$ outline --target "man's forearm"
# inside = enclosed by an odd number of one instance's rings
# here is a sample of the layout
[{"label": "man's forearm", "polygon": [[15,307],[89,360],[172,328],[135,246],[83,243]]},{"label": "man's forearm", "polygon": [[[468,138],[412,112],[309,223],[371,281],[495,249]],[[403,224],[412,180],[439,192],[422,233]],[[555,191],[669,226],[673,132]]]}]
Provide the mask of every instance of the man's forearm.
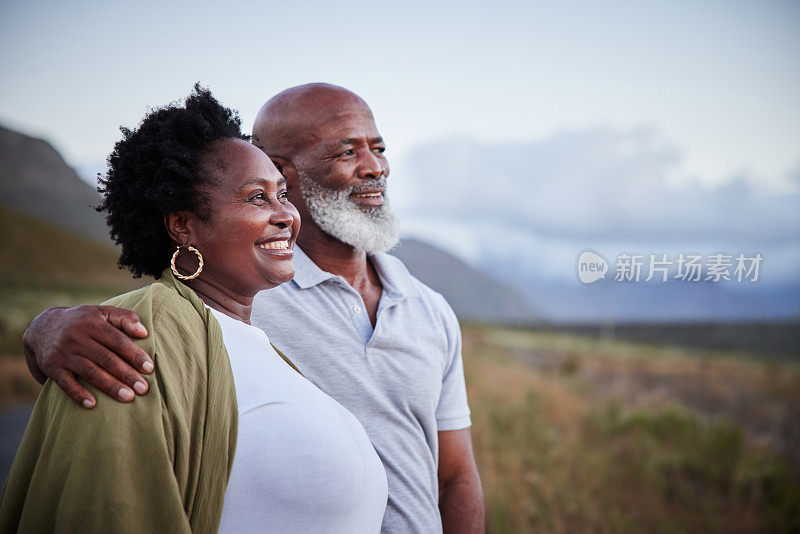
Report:
[{"label": "man's forearm", "polygon": [[476,472],[474,476],[465,477],[448,483],[441,488],[440,493],[439,505],[443,526],[444,534],[483,533],[485,528],[484,502],[479,478]]},{"label": "man's forearm", "polygon": [[51,315],[64,308],[50,308],[43,311],[32,320],[26,329],[22,337],[22,341],[27,365],[31,374],[40,384],[44,384],[48,378],[39,367],[36,360],[36,350],[38,350],[36,342],[40,331],[45,328]]}]

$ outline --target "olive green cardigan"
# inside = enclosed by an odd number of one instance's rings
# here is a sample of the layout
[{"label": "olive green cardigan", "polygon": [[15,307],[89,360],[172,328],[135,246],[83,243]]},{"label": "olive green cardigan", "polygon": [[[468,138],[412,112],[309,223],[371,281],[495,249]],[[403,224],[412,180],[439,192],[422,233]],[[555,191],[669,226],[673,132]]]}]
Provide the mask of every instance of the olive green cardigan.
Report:
[{"label": "olive green cardigan", "polygon": [[155,358],[155,372],[147,378],[151,390],[127,405],[110,399],[89,385],[98,402],[92,411],[79,407],[50,380],[46,383],[38,399],[6,483],[0,506],[0,532],[33,532],[196,533],[217,532],[224,496],[233,460],[237,434],[237,407],[233,376],[219,324],[195,293],[166,271],[157,283],[111,299],[108,304],[136,311],[150,335],[137,343]]}]

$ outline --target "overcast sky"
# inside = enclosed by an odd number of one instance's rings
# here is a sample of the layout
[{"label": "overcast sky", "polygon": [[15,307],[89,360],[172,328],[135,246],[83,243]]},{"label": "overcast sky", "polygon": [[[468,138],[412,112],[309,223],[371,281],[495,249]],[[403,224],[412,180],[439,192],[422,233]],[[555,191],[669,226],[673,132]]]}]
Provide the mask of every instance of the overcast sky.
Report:
[{"label": "overcast sky", "polygon": [[404,2],[393,8],[386,2],[112,2],[3,0],[0,4],[0,122],[49,138],[74,166],[102,162],[119,136],[118,125],[135,125],[147,108],[187,95],[194,80],[208,85],[226,104],[239,108],[247,130],[262,102],[283,88],[310,81],[330,81],[353,89],[371,104],[398,171],[404,170],[403,158],[414,146],[451,135],[465,135],[480,141],[532,141],[566,130],[606,127],[625,129],[651,128],[682,151],[674,179],[690,176],[716,184],[744,171],[770,184],[780,185],[786,173],[800,164],[800,2],[521,2]]},{"label": "overcast sky", "polygon": [[108,2],[54,2],[3,0],[0,4],[0,123],[49,139],[71,164],[90,175],[99,169],[118,138],[120,125],[135,126],[147,109],[186,96],[195,80],[207,85],[226,104],[239,109],[247,132],[261,104],[283,88],[321,80],[346,86],[361,95],[372,107],[392,165],[390,192],[410,234],[425,237],[475,263],[488,245],[514,259],[522,250],[530,252],[530,269],[572,278],[575,253],[590,245],[613,256],[622,246],[646,253],[687,250],[770,253],[768,260],[783,280],[796,278],[800,242],[800,1],[545,2],[403,2],[400,8],[384,2]]}]

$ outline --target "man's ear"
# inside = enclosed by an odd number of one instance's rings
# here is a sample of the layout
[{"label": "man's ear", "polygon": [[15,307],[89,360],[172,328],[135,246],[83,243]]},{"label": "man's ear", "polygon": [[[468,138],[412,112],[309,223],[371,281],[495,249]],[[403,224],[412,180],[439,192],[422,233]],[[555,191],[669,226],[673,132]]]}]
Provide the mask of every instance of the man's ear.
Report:
[{"label": "man's ear", "polygon": [[173,242],[178,246],[183,246],[192,243],[194,235],[193,228],[195,224],[196,216],[190,212],[186,211],[177,211],[179,212],[169,213],[164,215],[164,222],[168,233]]},{"label": "man's ear", "polygon": [[287,187],[292,187],[296,182],[297,172],[295,167],[291,160],[278,156],[269,156],[272,162],[278,170],[287,180]]},{"label": "man's ear", "polygon": [[300,190],[298,184],[298,175],[297,170],[293,162],[289,159],[279,156],[270,156],[271,160],[278,170],[286,180],[286,186],[290,201],[296,205],[300,200]]}]

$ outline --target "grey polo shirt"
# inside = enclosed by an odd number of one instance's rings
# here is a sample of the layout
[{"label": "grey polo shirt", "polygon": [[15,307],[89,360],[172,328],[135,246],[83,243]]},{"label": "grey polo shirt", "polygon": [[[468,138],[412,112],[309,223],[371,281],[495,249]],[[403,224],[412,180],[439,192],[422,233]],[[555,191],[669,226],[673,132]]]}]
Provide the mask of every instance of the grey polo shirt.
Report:
[{"label": "grey polo shirt", "polygon": [[443,297],[412,276],[399,259],[385,253],[370,257],[383,285],[374,331],[360,296],[343,278],[321,270],[299,247],[294,247],[295,278],[274,289],[259,293],[254,300],[251,323],[265,330],[273,344],[286,354],[311,381],[353,413],[363,425],[386,469],[389,487],[388,504],[382,527],[382,532],[403,533],[407,532],[430,533],[442,530],[438,502],[438,431],[463,429],[471,425],[463,372],[460,329],[454,313]]}]

